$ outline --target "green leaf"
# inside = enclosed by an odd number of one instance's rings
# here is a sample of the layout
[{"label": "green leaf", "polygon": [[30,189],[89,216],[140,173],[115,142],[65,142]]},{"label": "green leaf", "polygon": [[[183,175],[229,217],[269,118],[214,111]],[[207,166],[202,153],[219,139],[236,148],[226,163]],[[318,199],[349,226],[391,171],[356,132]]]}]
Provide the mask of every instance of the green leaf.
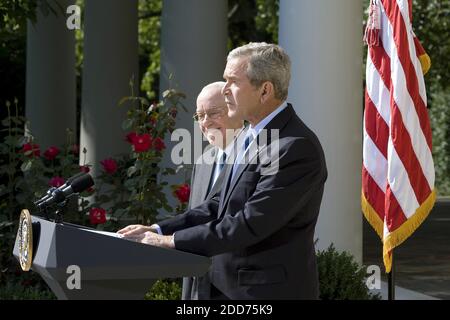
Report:
[{"label": "green leaf", "polygon": [[33,161],[31,160],[29,160],[25,162],[21,165],[21,171],[25,173],[25,172],[29,171],[32,167]]},{"label": "green leaf", "polygon": [[128,131],[129,130],[133,127],[134,121],[133,119],[126,119],[122,124],[122,128],[124,131]]},{"label": "green leaf", "polygon": [[135,166],[132,166],[128,168],[127,172],[127,176],[130,177],[135,173],[136,173],[137,170]]},{"label": "green leaf", "polygon": [[136,169],[137,170],[141,170],[142,168],[143,163],[142,161],[138,159],[139,160],[136,160],[134,165]]},{"label": "green leaf", "polygon": [[118,103],[119,106],[123,104],[127,101],[131,100],[131,98],[129,97],[124,97],[120,99]]},{"label": "green leaf", "polygon": [[147,106],[149,105],[149,101],[145,98],[142,97],[140,98],[139,99],[142,105]]},{"label": "green leaf", "polygon": [[167,98],[172,92],[172,90],[165,90],[162,95],[164,97],[162,98]]},{"label": "green leaf", "polygon": [[132,191],[136,188],[136,179],[129,179],[124,182],[124,186],[129,190]]}]

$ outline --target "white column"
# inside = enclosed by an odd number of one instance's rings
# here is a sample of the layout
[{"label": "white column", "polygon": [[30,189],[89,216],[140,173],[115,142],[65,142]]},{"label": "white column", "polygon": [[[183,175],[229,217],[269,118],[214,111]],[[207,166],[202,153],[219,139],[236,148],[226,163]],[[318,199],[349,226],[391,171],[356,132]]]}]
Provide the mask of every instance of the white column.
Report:
[{"label": "white column", "polygon": [[363,69],[362,64],[363,44],[362,40],[363,20],[363,9],[361,0],[332,1],[328,0],[281,0],[280,5],[279,33],[280,45],[286,49],[292,60],[292,76],[288,101],[292,103],[298,115],[318,136],[324,148],[328,170],[328,177],[315,237],[319,239],[318,249],[326,249],[332,242],[338,250],[346,250],[355,256],[356,261],[362,263],[362,217],[360,204],[362,152]]},{"label": "white column", "polygon": [[138,46],[137,31],[138,25],[137,0],[86,0],[84,22],[84,54],[82,86],[82,107],[80,137],[80,148],[87,147],[87,162],[94,165],[93,175],[97,174],[100,167],[99,161],[122,152],[129,152],[129,145],[124,141],[125,134],[121,128],[126,115],[126,107],[117,105],[121,98],[131,95],[129,83],[133,75],[135,79],[135,87],[138,87]]},{"label": "white column", "polygon": [[[179,111],[177,118],[176,128],[185,128],[193,134],[193,123],[192,116],[196,108],[196,98],[202,87],[211,82],[223,80],[223,73],[226,61],[227,51],[227,16],[228,8],[226,0],[191,0],[187,1],[171,0],[164,0],[161,23],[161,56],[160,93],[171,87],[185,93],[188,97],[183,101],[189,112]],[[163,166],[171,166],[170,152],[174,143],[170,143],[170,136],[166,140],[167,149],[163,162]],[[169,177],[169,183],[182,183],[183,175]],[[192,149],[192,159],[195,153]]]},{"label": "white column", "polygon": [[[29,129],[41,145],[42,150],[52,145],[61,146],[66,142],[66,129],[68,128],[75,132],[76,122],[76,87],[75,64],[75,42],[74,31],[67,28],[65,15],[58,11],[56,16],[51,12],[45,17],[38,8],[36,24],[28,22],[27,33],[26,76],[26,116],[30,123]],[[64,9],[75,1],[58,0],[59,3]]]}]

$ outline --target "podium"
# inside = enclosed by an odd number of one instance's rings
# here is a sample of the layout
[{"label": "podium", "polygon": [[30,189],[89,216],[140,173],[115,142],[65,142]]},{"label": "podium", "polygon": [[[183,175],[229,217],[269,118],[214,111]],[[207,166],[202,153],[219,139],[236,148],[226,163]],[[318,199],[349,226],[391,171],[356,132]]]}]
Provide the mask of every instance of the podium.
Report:
[{"label": "podium", "polygon": [[[172,249],[161,248],[139,243],[100,233],[96,230],[82,226],[66,223],[57,223],[35,216],[31,216],[32,232],[31,269],[40,275],[59,299],[143,299],[145,294],[156,280],[160,278],[173,278],[187,276],[202,276],[208,271],[211,262],[210,258]],[[13,251],[15,258],[20,259],[19,250],[23,240],[19,238],[20,227]],[[71,285],[74,275],[79,277],[79,288],[75,288]]]}]

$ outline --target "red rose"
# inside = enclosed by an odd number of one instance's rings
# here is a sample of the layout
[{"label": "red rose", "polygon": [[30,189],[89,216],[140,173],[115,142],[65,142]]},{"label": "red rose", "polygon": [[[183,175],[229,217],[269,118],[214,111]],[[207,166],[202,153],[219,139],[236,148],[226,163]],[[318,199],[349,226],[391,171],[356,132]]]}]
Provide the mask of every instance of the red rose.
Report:
[{"label": "red rose", "polygon": [[44,153],[44,157],[48,160],[52,160],[56,158],[55,157],[60,153],[60,151],[57,147],[51,146],[53,147],[49,147]]},{"label": "red rose", "polygon": [[130,132],[130,133],[126,135],[126,141],[130,143],[130,144],[134,144],[135,141],[137,136],[136,132]]},{"label": "red rose", "polygon": [[93,224],[102,224],[106,222],[106,210],[102,208],[91,208],[89,212],[90,223]]},{"label": "red rose", "polygon": [[138,135],[134,138],[133,144],[134,148],[134,151],[138,153],[147,151],[150,147],[152,143],[152,140],[149,134],[147,132],[146,134]]},{"label": "red rose", "polygon": [[85,165],[81,166],[80,167],[80,171],[85,173],[89,173],[90,171],[90,170],[89,166]]},{"label": "red rose", "polygon": [[190,192],[190,188],[188,184],[182,184],[184,185],[180,185],[174,192],[176,196],[181,203],[187,203],[189,200]]},{"label": "red rose", "polygon": [[159,137],[157,137],[153,142],[153,144],[154,148],[158,151],[162,151],[166,147],[163,140]]},{"label": "red rose", "polygon": [[115,160],[111,158],[107,158],[109,159],[104,159],[104,160],[100,162],[102,164],[103,168],[104,169],[106,173],[110,174],[114,174],[117,170],[117,164]]},{"label": "red rose", "polygon": [[34,156],[38,157],[40,156],[40,152],[39,145],[35,144],[27,143],[23,145],[23,147],[22,152],[26,154],[28,157],[32,157]]},{"label": "red rose", "polygon": [[50,186],[58,188],[59,187],[65,183],[63,182],[65,182],[63,178],[58,176],[57,176],[50,178],[49,184]]}]

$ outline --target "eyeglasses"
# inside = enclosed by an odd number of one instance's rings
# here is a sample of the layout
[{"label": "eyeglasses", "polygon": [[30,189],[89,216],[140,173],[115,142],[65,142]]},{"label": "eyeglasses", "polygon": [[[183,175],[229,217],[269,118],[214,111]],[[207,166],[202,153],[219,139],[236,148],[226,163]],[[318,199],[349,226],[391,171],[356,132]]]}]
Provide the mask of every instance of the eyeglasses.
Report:
[{"label": "eyeglasses", "polygon": [[207,115],[209,119],[216,120],[220,118],[225,114],[226,108],[224,107],[218,107],[207,111],[208,112],[195,112],[193,116],[193,119],[196,121],[201,122],[199,121],[204,121],[206,116]]}]

